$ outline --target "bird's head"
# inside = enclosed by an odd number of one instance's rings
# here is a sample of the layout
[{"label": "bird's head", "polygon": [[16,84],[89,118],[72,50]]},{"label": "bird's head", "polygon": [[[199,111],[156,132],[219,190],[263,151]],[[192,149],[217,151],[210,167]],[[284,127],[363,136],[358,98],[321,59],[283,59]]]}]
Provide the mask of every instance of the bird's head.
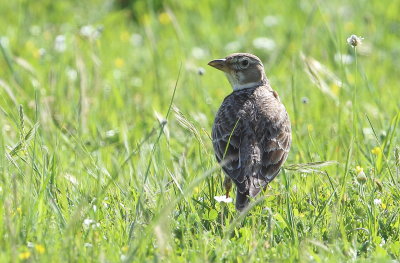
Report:
[{"label": "bird's head", "polygon": [[251,54],[245,53],[235,53],[230,55],[223,59],[218,59],[210,61],[208,64],[209,65],[220,70],[224,72],[232,86],[233,90],[238,90],[247,88],[251,88],[267,84],[267,79],[265,74],[263,65],[260,59],[256,56]]}]

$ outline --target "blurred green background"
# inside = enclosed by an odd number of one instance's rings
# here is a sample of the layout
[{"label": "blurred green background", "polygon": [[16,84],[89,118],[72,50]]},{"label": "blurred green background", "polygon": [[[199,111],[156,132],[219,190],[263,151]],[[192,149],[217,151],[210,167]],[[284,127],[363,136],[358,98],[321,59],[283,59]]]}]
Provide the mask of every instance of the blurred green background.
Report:
[{"label": "blurred green background", "polygon": [[[222,261],[230,262],[259,261],[343,262],[352,260],[387,262],[399,258],[399,149],[398,128],[400,101],[399,77],[400,67],[400,1],[294,1],[180,1],[176,0],[160,1],[100,1],[0,0],[0,211],[0,261],[142,262],[149,261],[193,262]],[[287,165],[336,159],[337,164],[312,170],[286,170],[272,182],[256,206],[245,216],[236,213],[233,205],[215,202],[214,196],[222,195],[222,174],[214,158],[210,137],[213,118],[223,99],[232,91],[223,74],[207,66],[207,62],[234,52],[250,52],[261,58],[272,87],[278,92],[290,115],[293,132],[293,144]],[[364,37],[362,44],[353,49],[345,40],[353,34]]]}]

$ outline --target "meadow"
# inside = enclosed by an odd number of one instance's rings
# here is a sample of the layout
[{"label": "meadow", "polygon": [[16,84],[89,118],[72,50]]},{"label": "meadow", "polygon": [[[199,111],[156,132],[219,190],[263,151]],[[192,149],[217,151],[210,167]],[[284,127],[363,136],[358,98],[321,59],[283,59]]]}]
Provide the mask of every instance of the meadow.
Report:
[{"label": "meadow", "polygon": [[[400,109],[400,1],[335,0],[239,1],[120,0],[54,1],[0,0],[0,262],[399,262],[400,254],[400,148],[399,131]],[[222,101],[232,91],[224,74],[206,65],[210,60],[223,57],[234,52],[250,52],[261,58],[270,82],[287,108],[292,123],[293,143],[285,168],[244,214],[236,212],[233,203],[217,202],[214,197],[223,195],[223,174],[215,159],[210,136],[213,119]],[[346,39],[353,34],[364,38],[356,48],[349,45]],[[301,164],[330,161],[319,167]]]}]

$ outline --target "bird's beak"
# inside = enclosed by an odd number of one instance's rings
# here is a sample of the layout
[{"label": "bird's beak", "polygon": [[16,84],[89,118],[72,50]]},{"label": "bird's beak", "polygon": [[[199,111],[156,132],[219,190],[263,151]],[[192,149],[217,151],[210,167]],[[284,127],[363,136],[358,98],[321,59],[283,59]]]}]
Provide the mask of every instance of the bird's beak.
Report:
[{"label": "bird's beak", "polygon": [[225,72],[227,71],[226,59],[215,59],[217,60],[213,60],[208,63],[208,65],[209,65],[215,68]]}]

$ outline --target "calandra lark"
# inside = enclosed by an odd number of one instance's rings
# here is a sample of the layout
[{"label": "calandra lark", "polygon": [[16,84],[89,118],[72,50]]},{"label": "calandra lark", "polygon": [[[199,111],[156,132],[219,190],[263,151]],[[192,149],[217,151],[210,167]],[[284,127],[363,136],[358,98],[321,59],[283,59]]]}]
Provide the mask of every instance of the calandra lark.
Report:
[{"label": "calandra lark", "polygon": [[250,197],[254,197],[276,177],[289,152],[291,145],[291,126],[287,112],[278,95],[271,87],[265,74],[263,65],[260,59],[252,54],[244,53],[235,53],[223,59],[216,59],[207,64],[224,72],[233,88],[233,92],[225,98],[216,115],[212,130],[213,145],[217,159],[226,175],[224,183],[227,198],[233,181],[237,185],[236,204],[236,209],[240,211],[247,207]]}]

